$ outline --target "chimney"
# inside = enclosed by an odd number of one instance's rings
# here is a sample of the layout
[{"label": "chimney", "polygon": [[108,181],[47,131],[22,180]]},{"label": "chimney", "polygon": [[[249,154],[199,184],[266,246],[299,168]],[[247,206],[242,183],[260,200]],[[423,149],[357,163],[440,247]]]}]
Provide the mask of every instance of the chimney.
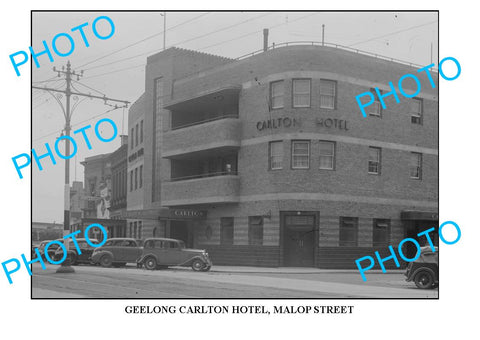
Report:
[{"label": "chimney", "polygon": [[128,145],[128,135],[122,135],[120,136],[121,140],[121,146],[126,145]]},{"label": "chimney", "polygon": [[268,28],[264,28],[266,29],[263,29],[264,42],[264,46],[263,48],[265,53],[268,49],[268,35],[269,31]]}]

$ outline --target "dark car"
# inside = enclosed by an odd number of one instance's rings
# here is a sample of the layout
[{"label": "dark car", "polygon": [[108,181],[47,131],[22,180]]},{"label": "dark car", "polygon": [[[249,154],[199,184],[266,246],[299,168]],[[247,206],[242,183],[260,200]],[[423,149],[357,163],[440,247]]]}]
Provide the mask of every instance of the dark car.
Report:
[{"label": "dark car", "polygon": [[104,267],[118,266],[122,266],[128,263],[136,263],[142,254],[142,241],[131,238],[111,238],[101,247],[95,249],[92,255],[91,261],[95,264],[99,264]]},{"label": "dark car", "polygon": [[142,256],[139,260],[139,264],[144,265],[146,269],[153,270],[159,267],[178,266],[191,266],[194,271],[206,271],[210,270],[212,263],[206,251],[197,249],[189,249],[185,247],[185,243],[181,240],[165,238],[149,238],[144,241]]},{"label": "dark car", "polygon": [[[77,244],[81,251],[81,254],[79,254],[75,245],[72,240],[69,240],[69,250],[67,256],[70,260],[70,265],[75,265],[80,263],[84,263],[88,264],[91,263],[91,256],[93,252],[96,248],[93,247],[87,243],[86,239],[82,238],[78,238],[80,239],[76,239]],[[63,258],[64,254],[62,247],[58,247],[54,255],[54,261],[59,261]],[[94,239],[89,239],[92,244],[99,244],[98,240]]]},{"label": "dark car", "polygon": [[[60,247],[58,243],[52,243],[49,247],[47,251],[50,258],[50,259],[54,259],[55,253],[56,250]],[[44,240],[46,241],[42,241],[38,246],[38,249],[41,255],[44,260],[47,260],[45,256],[45,247],[48,243],[52,241],[53,240]],[[64,239],[57,239],[54,241],[58,241],[62,243],[63,243]]]},{"label": "dark car", "polygon": [[419,258],[413,262],[410,262],[407,267],[405,275],[407,282],[414,281],[417,287],[423,289],[428,289],[433,288],[437,286],[439,282],[438,275],[438,250],[437,246],[434,253],[430,247],[422,247]]}]

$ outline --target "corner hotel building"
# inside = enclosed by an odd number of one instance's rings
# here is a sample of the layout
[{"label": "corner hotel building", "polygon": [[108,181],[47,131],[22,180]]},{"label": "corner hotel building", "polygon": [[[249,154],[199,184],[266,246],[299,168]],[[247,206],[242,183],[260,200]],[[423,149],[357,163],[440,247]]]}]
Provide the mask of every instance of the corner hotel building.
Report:
[{"label": "corner hotel building", "polygon": [[[145,75],[145,92],[130,109],[129,129],[132,133],[129,149],[128,181],[132,181],[135,164],[140,164],[141,187],[128,183],[127,216],[131,232],[133,224],[142,226],[142,237],[170,237],[182,239],[191,247],[206,249],[215,264],[266,266],[307,266],[325,268],[356,268],[354,260],[378,250],[386,256],[390,244],[395,247],[405,237],[415,237],[418,232],[438,225],[438,86],[433,90],[425,73],[416,73],[419,67],[335,47],[311,45],[280,46],[240,59],[231,59],[174,47],[148,57]],[[397,103],[392,95],[385,98],[386,110],[377,102],[366,108],[370,115],[364,119],[354,97],[377,86],[384,94],[391,91],[390,81],[396,86],[401,102]],[[398,92],[397,79],[408,73],[418,75],[423,88],[416,98],[405,98]],[[134,144],[135,125],[141,125],[142,142]],[[404,81],[403,86],[415,90],[415,82]],[[437,85],[437,72],[431,72]],[[391,260],[384,265],[395,266]]]}]

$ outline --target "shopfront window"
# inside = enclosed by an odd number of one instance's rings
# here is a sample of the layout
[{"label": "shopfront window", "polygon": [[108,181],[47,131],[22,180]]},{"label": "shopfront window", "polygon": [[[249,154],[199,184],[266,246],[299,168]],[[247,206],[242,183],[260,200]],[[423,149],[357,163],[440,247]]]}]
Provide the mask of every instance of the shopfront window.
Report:
[{"label": "shopfront window", "polygon": [[340,217],[340,225],[339,242],[339,246],[358,246],[358,217]]},{"label": "shopfront window", "polygon": [[220,241],[221,245],[233,245],[234,237],[234,218],[232,217],[222,217],[221,220],[221,234]]},{"label": "shopfront window", "polygon": [[248,235],[249,245],[262,245],[263,243],[263,217],[261,216],[249,216],[248,221],[249,219],[249,224]]}]

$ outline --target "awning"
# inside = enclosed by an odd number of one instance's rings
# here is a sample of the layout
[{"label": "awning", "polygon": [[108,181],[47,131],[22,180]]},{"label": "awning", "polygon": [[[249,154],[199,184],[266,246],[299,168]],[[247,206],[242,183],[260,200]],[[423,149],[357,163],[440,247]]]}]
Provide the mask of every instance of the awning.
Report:
[{"label": "awning", "polygon": [[420,211],[410,210],[406,210],[401,212],[401,219],[404,220],[421,220],[438,221],[438,212]]},{"label": "awning", "polygon": [[147,219],[158,220],[163,219],[186,220],[195,220],[202,219],[206,218],[207,212],[203,210],[185,209],[180,209],[161,208],[157,209],[130,210],[123,212],[122,218],[129,219]]}]

